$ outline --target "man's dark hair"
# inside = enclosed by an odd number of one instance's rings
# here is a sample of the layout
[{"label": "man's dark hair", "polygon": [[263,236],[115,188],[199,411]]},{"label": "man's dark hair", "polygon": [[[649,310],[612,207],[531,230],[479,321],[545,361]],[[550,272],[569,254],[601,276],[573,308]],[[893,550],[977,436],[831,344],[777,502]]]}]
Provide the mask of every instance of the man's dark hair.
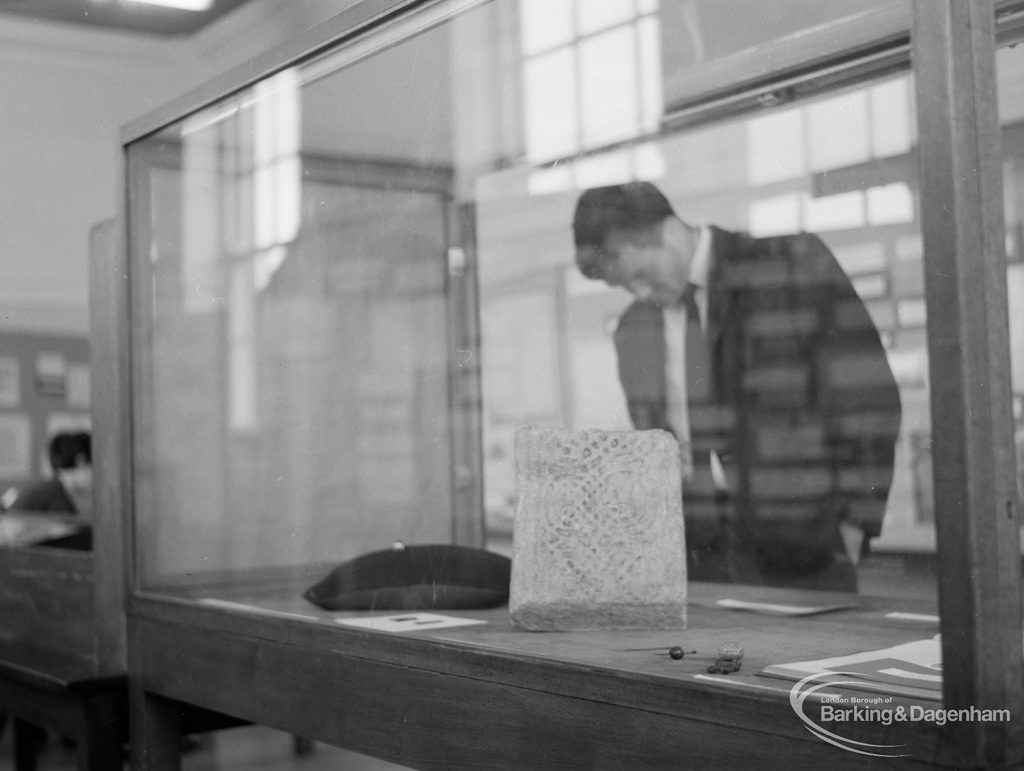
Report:
[{"label": "man's dark hair", "polygon": [[61,470],[73,468],[81,464],[83,460],[86,464],[91,465],[91,438],[89,432],[60,432],[53,436],[48,447],[49,460],[53,470]]},{"label": "man's dark hair", "polygon": [[[675,213],[667,198],[656,186],[648,182],[639,181],[623,184],[591,188],[583,192],[578,200],[573,220],[574,243],[577,249],[577,263],[581,273],[590,278],[600,278],[603,274],[609,257],[601,249],[609,232],[622,229],[644,227],[658,224]],[[581,252],[580,247],[592,247]]]}]

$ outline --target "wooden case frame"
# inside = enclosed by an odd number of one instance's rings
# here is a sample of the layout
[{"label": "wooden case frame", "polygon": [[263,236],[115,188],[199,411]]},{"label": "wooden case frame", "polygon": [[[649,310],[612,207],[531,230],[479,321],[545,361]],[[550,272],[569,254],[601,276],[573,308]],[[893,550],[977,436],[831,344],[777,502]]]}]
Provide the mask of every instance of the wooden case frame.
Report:
[{"label": "wooden case frame", "polygon": [[[99,506],[125,513],[129,670],[132,686],[136,762],[139,768],[175,768],[177,699],[417,766],[451,767],[454,752],[471,765],[490,759],[495,767],[523,768],[550,758],[574,757],[583,766],[601,766],[601,750],[621,759],[621,743],[629,744],[638,765],[654,765],[682,752],[701,758],[778,757],[785,767],[858,766],[860,759],[779,726],[790,707],[779,698],[715,687],[690,688],[667,682],[645,691],[635,678],[528,656],[389,638],[383,643],[357,636],[342,638],[285,618],[210,608],[138,591],[132,574],[131,405],[128,275],[132,269],[123,230],[112,262],[96,266],[98,297],[111,298],[95,369],[108,381],[95,388],[97,423],[111,433],[101,449]],[[990,0],[913,0],[911,30],[887,34],[880,67],[912,67],[916,76],[920,131],[921,199],[927,291],[941,619],[945,667],[944,707],[1009,708],[1015,718],[1008,723],[956,723],[939,732],[923,730],[914,742],[924,754],[905,762],[948,766],[1015,767],[1024,764],[1021,606],[1020,515],[1014,468],[997,110],[994,80],[997,5]],[[363,0],[274,52],[123,129],[124,146],[197,109],[305,57],[382,28],[401,31],[400,20],[440,8],[457,10],[471,3]],[[669,118],[682,126],[701,110],[698,99]],[[502,729],[486,748],[472,737],[492,726]],[[404,689],[402,699],[379,696],[397,683]],[[472,303],[472,282],[461,289]],[[728,107],[715,100],[715,117]],[[724,756],[713,752],[738,741]],[[815,62],[804,62],[811,81]],[[475,713],[480,725],[465,726]],[[127,223],[127,197],[120,220]]]}]

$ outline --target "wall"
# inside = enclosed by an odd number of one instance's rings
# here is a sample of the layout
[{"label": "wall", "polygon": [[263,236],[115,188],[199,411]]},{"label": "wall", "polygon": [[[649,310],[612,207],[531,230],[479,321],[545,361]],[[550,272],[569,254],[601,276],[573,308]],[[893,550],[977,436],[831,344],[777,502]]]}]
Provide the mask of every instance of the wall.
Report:
[{"label": "wall", "polygon": [[87,319],[87,250],[89,229],[94,223],[112,216],[115,209],[115,142],[120,124],[135,113],[156,102],[169,87],[166,74],[174,52],[170,44],[76,27],[0,18],[0,104],[4,105],[0,127],[0,290],[0,320],[5,326],[51,331],[85,332]]},{"label": "wall", "polygon": [[0,329],[85,334],[88,328],[88,238],[90,227],[115,215],[118,195],[118,145],[121,126],[225,71],[245,64],[261,52],[307,30],[312,24],[354,3],[350,0],[296,0],[286,3],[255,0],[189,38],[171,38],[133,33],[110,32],[87,26],[36,21],[0,14],[0,193]]}]

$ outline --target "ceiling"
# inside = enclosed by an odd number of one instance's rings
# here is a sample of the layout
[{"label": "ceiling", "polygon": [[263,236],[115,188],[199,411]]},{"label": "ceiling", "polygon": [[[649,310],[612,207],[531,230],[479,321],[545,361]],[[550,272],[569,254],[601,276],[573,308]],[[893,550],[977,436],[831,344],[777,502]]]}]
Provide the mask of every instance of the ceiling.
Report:
[{"label": "ceiling", "polygon": [[191,34],[232,10],[251,0],[214,0],[210,10],[199,12],[145,4],[128,0],[0,0],[0,17],[9,14],[49,21],[77,23],[119,30],[127,30],[168,36]]}]

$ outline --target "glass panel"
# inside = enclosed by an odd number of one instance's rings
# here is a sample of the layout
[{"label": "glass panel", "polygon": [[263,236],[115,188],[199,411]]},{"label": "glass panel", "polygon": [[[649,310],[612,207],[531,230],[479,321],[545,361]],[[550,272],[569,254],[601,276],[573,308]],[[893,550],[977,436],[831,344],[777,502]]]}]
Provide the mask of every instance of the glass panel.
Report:
[{"label": "glass panel", "polygon": [[[708,57],[715,58],[766,43],[772,43],[799,32],[832,24],[840,20],[866,14],[884,5],[887,0],[835,0],[823,2],[819,0],[791,0],[775,7],[755,0],[693,0],[685,3],[666,3],[662,9],[667,20],[674,20],[685,12],[692,14]],[[670,5],[690,6],[689,12],[684,9],[669,10]]]},{"label": "glass panel", "polygon": [[524,54],[533,54],[568,42],[574,37],[574,0],[521,0],[519,7],[522,50]]},{"label": "glass panel", "polygon": [[1017,473],[1019,494],[1024,498],[1024,242],[1024,138],[1024,52],[1020,44],[997,51],[997,79],[1000,117],[1002,130],[1001,143],[1003,155],[1004,197],[1004,216],[1005,220],[1011,361],[1011,383],[1013,403]]},{"label": "glass panel", "polygon": [[796,66],[809,60],[864,46],[910,27],[909,2],[886,0],[788,0],[784,3],[767,3],[756,0],[690,0],[661,4],[659,15],[661,23],[664,58],[665,101],[670,104],[700,95],[701,91],[734,87],[739,81]]},{"label": "glass panel", "polygon": [[646,17],[639,20],[637,27],[638,36],[637,43],[639,59],[639,83],[637,87],[641,103],[641,131],[648,132],[657,130],[662,112],[661,97],[661,56],[659,36],[661,27],[656,17]]},{"label": "glass panel", "polygon": [[[903,594],[934,601],[935,586],[929,554],[934,548],[928,444],[929,430],[922,269],[911,156],[903,154],[899,173],[870,152],[870,146],[890,150],[904,141],[861,146],[856,158],[829,157],[828,139],[813,128],[847,121],[850,104],[866,105],[875,93],[887,94],[895,127],[911,127],[913,110],[906,77],[782,111],[661,138],[644,146],[661,157],[661,170],[654,179],[682,220],[765,237],[816,230],[849,278],[852,294],[841,302],[824,290],[804,313],[788,314],[789,299],[752,294],[741,362],[747,373],[731,371],[748,393],[744,400],[690,406],[690,420],[704,435],[691,441],[700,450],[743,447],[744,452],[719,452],[720,469],[698,464],[684,492],[692,580],[725,580]],[[615,429],[641,425],[639,409],[625,410],[632,383],[619,372],[628,351],[616,345],[631,298],[626,291],[582,278],[573,264],[567,230],[581,186],[626,182],[639,176],[618,149],[597,176],[575,163],[576,185],[525,200],[511,193],[522,172],[504,171],[486,188],[503,194],[478,202],[488,519],[494,539],[508,533],[515,500],[512,439],[515,427],[525,423]],[[724,572],[692,549],[731,535],[709,523],[749,516],[757,568],[741,575]],[[846,330],[847,343],[815,352],[807,334],[828,324]],[[555,376],[510,385],[509,370],[536,373],[545,363],[558,357]],[[758,286],[787,286],[792,276],[774,272],[769,261]],[[764,242],[768,255],[793,240],[793,236]],[[725,479],[726,498],[716,491],[715,475]],[[518,303],[530,304],[530,314],[508,311]],[[817,547],[807,536],[823,527]],[[586,159],[588,169],[596,168],[601,156]],[[824,535],[826,519],[832,519],[832,537]],[[903,413],[895,406],[896,382]],[[537,223],[527,232],[517,223]]]},{"label": "glass panel", "polygon": [[788,110],[754,118],[747,125],[748,142],[750,150],[747,156],[749,182],[759,184],[795,178],[804,175],[807,166],[804,114],[802,110]]},{"label": "glass panel", "polygon": [[596,3],[585,0],[577,0],[576,7],[579,33],[585,35],[629,20],[634,14],[634,0],[604,0],[600,3]]},{"label": "glass panel", "polygon": [[[809,165],[813,171],[824,171],[854,164],[868,159],[869,117],[867,112],[868,94],[862,90],[829,99],[812,106],[807,110]],[[905,109],[896,112],[902,113]]]},{"label": "glass panel", "polygon": [[634,31],[629,28],[621,28],[581,41],[579,48],[579,57],[581,77],[580,96],[582,107],[583,147],[593,147],[636,136],[639,132],[640,120],[638,105],[638,89],[637,60]]},{"label": "glass panel", "polygon": [[575,63],[571,49],[561,49],[541,57],[527,61],[524,65],[524,97],[529,108],[527,112],[526,142],[529,156],[538,160],[544,160],[570,154],[579,146],[577,119],[573,106],[576,92]]},{"label": "glass panel", "polygon": [[[680,443],[691,580],[934,598],[931,472],[921,244],[917,213],[912,86],[906,75],[690,130],[669,132],[661,124],[662,53],[682,5],[719,24],[718,39],[699,26],[701,44],[721,53],[854,12],[848,4],[816,3],[762,25],[761,3],[639,3],[594,34],[557,32],[537,43],[539,3],[499,0],[451,17],[439,3],[406,40],[387,26],[378,49],[357,40],[244,90],[130,146],[136,406],[136,500],[140,579],[145,587],[185,586],[196,592],[226,592],[238,576],[251,576],[262,590],[393,542],[452,542],[468,520],[484,530],[488,549],[509,552],[517,496],[513,439],[519,426],[671,430]],[[603,237],[596,254],[617,253],[621,261],[600,280],[584,278],[571,223],[586,188],[651,181],[674,211]],[[679,307],[690,278],[706,288],[692,320]],[[705,377],[686,384],[685,349],[703,355]]]},{"label": "glass panel", "polygon": [[[134,217],[138,232],[152,238],[134,244],[151,262],[136,284],[136,298],[147,301],[145,349],[138,371],[144,384],[137,410],[151,418],[138,430],[139,555],[143,585],[209,583],[217,576],[271,573],[341,560],[396,541],[449,542],[453,532],[445,261],[451,175],[435,131],[444,131],[426,102],[419,118],[407,113],[384,130],[402,131],[418,122],[416,143],[381,160],[372,153],[377,136],[356,147],[349,140],[365,129],[356,118],[339,123],[337,103],[358,98],[359,83],[344,75],[304,83],[300,71],[290,70],[132,147],[133,166],[143,168],[133,194],[151,206]],[[408,49],[374,63],[379,68],[404,67]]]},{"label": "glass panel", "polygon": [[[906,153],[911,149],[913,138],[913,128],[910,121],[910,116],[914,111],[913,93],[908,80],[899,79],[884,83],[869,89],[871,127],[870,133],[873,158],[879,158]],[[911,105],[911,114],[906,113],[906,105]]]}]

